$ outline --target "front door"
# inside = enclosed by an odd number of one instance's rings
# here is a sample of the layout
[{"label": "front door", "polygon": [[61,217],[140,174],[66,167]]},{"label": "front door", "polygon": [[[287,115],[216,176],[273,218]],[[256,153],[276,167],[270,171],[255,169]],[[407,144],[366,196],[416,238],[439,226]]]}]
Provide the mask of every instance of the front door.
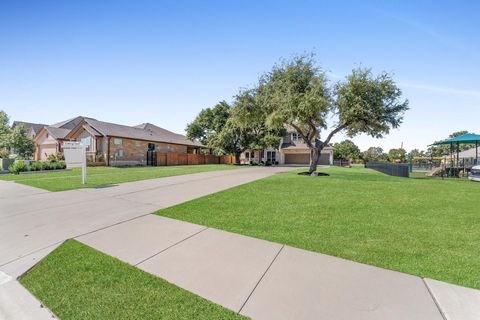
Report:
[{"label": "front door", "polygon": [[157,164],[157,157],[155,149],[155,144],[150,143],[148,144],[147,159],[147,166],[156,166]]}]

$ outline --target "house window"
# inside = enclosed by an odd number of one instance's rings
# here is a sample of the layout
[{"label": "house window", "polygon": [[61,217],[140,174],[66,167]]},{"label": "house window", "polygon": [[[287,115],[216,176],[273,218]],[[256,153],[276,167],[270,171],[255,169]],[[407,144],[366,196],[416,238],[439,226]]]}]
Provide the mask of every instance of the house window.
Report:
[{"label": "house window", "polygon": [[255,151],[252,151],[251,153],[251,157],[252,159],[255,158]]},{"label": "house window", "polygon": [[275,163],[276,161],[276,151],[267,151],[267,161],[272,162],[270,163]]},{"label": "house window", "polygon": [[148,146],[148,151],[155,151],[156,149],[156,148],[155,144],[151,143],[149,143]]},{"label": "house window", "polygon": [[116,152],[117,157],[123,157],[124,155],[124,150],[122,149],[117,150],[117,154]]},{"label": "house window", "polygon": [[121,145],[122,143],[122,139],[116,138],[114,140],[114,144],[117,145]]},{"label": "house window", "polygon": [[84,137],[86,138],[82,138],[80,142],[82,145],[86,146],[90,146],[91,144],[91,137]]},{"label": "house window", "polygon": [[250,158],[250,156],[249,152],[246,152],[245,154],[245,158],[248,159]]},{"label": "house window", "polygon": [[91,151],[91,137],[89,136],[90,137],[85,137],[80,140],[81,145],[86,146],[86,151]]},{"label": "house window", "polygon": [[294,134],[293,132],[291,136],[292,140],[292,141],[296,141],[300,140],[300,135],[298,133],[294,132]]}]

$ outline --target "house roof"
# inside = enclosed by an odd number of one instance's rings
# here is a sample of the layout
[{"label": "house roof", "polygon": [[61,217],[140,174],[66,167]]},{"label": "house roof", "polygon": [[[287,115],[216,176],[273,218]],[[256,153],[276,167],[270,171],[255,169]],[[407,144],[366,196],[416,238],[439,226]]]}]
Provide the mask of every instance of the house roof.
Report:
[{"label": "house roof", "polygon": [[51,126],[46,126],[48,127],[44,127],[54,138],[59,139],[65,139],[65,138],[71,130],[69,129],[59,128]]},{"label": "house roof", "polygon": [[70,129],[70,130],[74,128],[83,120],[87,118],[88,117],[80,116],[76,116],[78,117],[71,118],[55,124],[51,125],[51,127],[62,128],[66,129]]},{"label": "house roof", "polygon": [[28,129],[32,129],[35,133],[37,133],[44,127],[49,125],[34,123],[33,123],[18,121],[14,121],[12,125],[12,129],[13,128],[18,125],[22,124],[23,125]]},{"label": "house roof", "polygon": [[[476,148],[472,148],[467,150],[466,150],[459,153],[459,157],[462,158],[475,158],[477,154],[477,150]],[[478,155],[480,155],[480,146],[478,149]]]},{"label": "house roof", "polygon": [[[133,127],[95,120],[90,118],[84,118],[82,122],[77,125],[77,127],[81,125],[88,131],[97,136],[107,136],[133,139],[178,144],[190,146],[204,147],[200,142],[187,139],[185,136],[178,134],[172,132],[149,123],[146,123]],[[76,130],[72,130],[73,134]]]}]

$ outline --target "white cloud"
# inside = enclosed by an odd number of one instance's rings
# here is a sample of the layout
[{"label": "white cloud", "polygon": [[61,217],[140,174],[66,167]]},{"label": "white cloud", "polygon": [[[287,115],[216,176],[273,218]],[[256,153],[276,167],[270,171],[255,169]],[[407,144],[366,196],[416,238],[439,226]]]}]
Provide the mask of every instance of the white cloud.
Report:
[{"label": "white cloud", "polygon": [[454,88],[446,87],[431,85],[419,84],[407,82],[398,82],[399,86],[407,88],[423,90],[426,90],[439,93],[451,95],[467,96],[471,97],[480,98],[480,91],[476,90],[470,90]]}]

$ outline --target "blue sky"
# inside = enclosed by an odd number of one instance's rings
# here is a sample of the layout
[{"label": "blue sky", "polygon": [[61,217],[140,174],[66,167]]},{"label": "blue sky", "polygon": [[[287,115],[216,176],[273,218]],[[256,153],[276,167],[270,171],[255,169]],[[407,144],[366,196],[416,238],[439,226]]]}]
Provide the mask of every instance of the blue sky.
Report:
[{"label": "blue sky", "polygon": [[[212,106],[219,100],[230,100],[239,88],[251,86],[259,76],[281,58],[304,52],[315,52],[319,64],[329,71],[332,81],[341,80],[356,66],[370,67],[377,73],[383,71],[393,72],[411,107],[401,128],[380,140],[362,136],[352,139],[363,149],[373,146],[382,146],[385,150],[402,145],[407,149],[422,148],[452,132],[464,129],[480,133],[480,20],[478,16],[480,5],[473,1],[198,1],[86,1],[0,1],[0,108],[6,111],[12,119],[51,124],[80,114],[106,121],[131,125],[150,122],[180,133],[202,108]],[[334,141],[344,139],[340,134]]]}]

